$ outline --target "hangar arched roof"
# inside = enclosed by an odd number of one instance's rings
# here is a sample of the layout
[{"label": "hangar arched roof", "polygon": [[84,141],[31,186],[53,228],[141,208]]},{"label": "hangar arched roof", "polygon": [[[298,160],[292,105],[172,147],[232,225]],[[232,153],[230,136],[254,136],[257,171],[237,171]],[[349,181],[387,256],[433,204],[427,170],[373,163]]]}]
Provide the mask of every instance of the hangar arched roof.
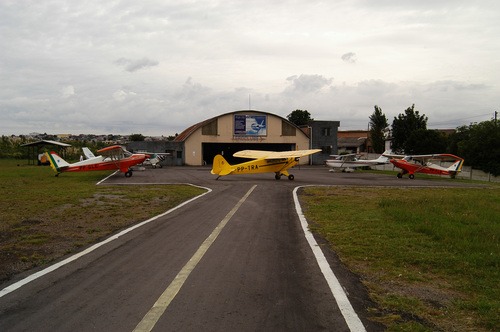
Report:
[{"label": "hangar arched roof", "polygon": [[275,117],[287,122],[292,126],[301,131],[308,137],[310,136],[301,130],[301,128],[296,125],[285,118],[278,115],[272,113],[255,110],[242,110],[238,111],[235,111],[222,114],[215,117],[204,120],[189,127],[179,134],[173,141],[181,142],[186,140],[192,134],[200,128],[218,118],[233,114],[246,113],[250,112],[254,113],[258,113],[263,115],[267,115]]}]

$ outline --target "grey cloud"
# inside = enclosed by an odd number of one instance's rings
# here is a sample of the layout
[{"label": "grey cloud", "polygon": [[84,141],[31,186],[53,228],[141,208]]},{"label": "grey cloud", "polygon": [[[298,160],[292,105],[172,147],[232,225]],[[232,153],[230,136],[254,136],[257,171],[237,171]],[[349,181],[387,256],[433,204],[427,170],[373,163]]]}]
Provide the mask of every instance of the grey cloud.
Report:
[{"label": "grey cloud", "polygon": [[473,92],[478,91],[485,90],[489,89],[489,86],[485,84],[474,84],[463,82],[454,81],[448,80],[443,81],[437,81],[429,84],[429,90],[439,90],[444,92],[451,91]]},{"label": "grey cloud", "polygon": [[158,66],[159,62],[155,60],[151,60],[145,57],[145,58],[134,60],[123,58],[121,58],[115,61],[115,64],[124,67],[125,70],[129,72],[134,72],[144,68]]},{"label": "grey cloud", "polygon": [[342,55],[341,58],[344,62],[351,63],[355,63],[357,60],[356,54],[352,52],[349,52]]},{"label": "grey cloud", "polygon": [[287,81],[291,82],[291,85],[285,90],[288,92],[298,92],[307,93],[316,92],[329,85],[330,85],[333,80],[332,78],[327,79],[321,75],[313,75],[301,74],[300,76],[296,76],[296,75],[288,77]]}]

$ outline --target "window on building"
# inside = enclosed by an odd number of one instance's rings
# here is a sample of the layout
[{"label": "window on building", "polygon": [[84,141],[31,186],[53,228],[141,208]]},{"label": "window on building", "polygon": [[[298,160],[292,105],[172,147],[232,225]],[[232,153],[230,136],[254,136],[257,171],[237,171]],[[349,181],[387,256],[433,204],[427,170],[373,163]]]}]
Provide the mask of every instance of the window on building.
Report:
[{"label": "window on building", "polygon": [[285,121],[282,121],[282,136],[296,136],[296,127]]},{"label": "window on building", "polygon": [[218,133],[218,124],[217,119],[214,120],[206,124],[202,127],[202,135],[217,135]]},{"label": "window on building", "polygon": [[326,127],[322,128],[321,133],[322,131],[322,136],[331,136],[331,128],[329,127]]}]

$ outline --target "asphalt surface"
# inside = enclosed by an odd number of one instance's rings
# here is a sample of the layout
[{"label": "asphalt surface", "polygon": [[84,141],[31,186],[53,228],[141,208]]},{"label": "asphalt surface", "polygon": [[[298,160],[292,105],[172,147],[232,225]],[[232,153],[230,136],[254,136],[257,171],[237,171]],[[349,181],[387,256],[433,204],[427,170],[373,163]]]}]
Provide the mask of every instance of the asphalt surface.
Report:
[{"label": "asphalt surface", "polygon": [[[209,193],[175,210],[102,245],[89,253],[8,293],[0,294],[0,331],[133,331],[137,329],[160,331],[350,331],[348,326],[305,238],[294,205],[292,193],[294,187],[308,185],[347,185],[393,187],[426,186],[464,186],[459,182],[413,179],[365,173],[331,173],[324,167],[301,166],[292,170],[296,180],[274,180],[274,174],[226,176],[216,181],[209,168],[177,167],[136,171],[130,179],[118,174],[105,181],[103,185],[120,184],[130,185],[188,183],[210,188]],[[365,319],[366,309],[371,305],[359,280],[342,266],[332,252],[324,252],[329,264],[342,285],[360,320],[368,331],[382,331],[382,327]],[[9,282],[14,283],[35,272],[29,271]],[[0,289],[5,290],[9,284],[3,284]]]}]

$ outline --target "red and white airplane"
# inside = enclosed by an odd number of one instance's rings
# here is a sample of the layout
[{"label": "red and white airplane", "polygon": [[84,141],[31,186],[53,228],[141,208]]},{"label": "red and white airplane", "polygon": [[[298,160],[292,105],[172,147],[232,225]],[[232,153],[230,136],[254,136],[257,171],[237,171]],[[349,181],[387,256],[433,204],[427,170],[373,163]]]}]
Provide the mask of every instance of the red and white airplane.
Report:
[{"label": "red and white airplane", "polygon": [[63,172],[101,171],[104,170],[118,170],[123,173],[128,177],[132,176],[132,171],[131,167],[144,162],[149,156],[146,154],[133,154],[119,145],[114,145],[98,150],[99,156],[88,155],[87,159],[71,164],[67,162],[54,152],[46,153],[52,167],[56,173],[56,176]]},{"label": "red and white airplane", "polygon": [[[390,161],[394,166],[402,170],[397,175],[398,178],[402,178],[404,174],[409,174],[409,179],[414,179],[416,173],[421,173],[439,175],[448,175],[453,178],[461,171],[463,165],[464,159],[451,154],[440,154],[418,155],[398,155],[384,154],[384,156],[391,158]],[[441,163],[446,163],[451,165],[447,167],[441,165]],[[439,161],[439,165],[435,163]]]}]

